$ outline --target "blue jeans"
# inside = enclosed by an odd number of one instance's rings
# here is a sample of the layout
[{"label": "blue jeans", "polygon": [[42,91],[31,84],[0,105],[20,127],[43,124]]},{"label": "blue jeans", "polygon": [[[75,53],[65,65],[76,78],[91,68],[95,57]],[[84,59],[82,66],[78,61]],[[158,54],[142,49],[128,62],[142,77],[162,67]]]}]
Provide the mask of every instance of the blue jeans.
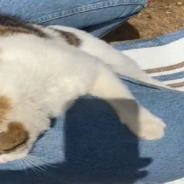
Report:
[{"label": "blue jeans", "polygon": [[[65,118],[59,117],[53,121],[53,128],[43,137],[39,139],[26,161],[16,161],[8,164],[0,165],[0,184],[65,184],[80,183],[91,184],[122,183],[125,181],[137,182],[142,181],[153,183],[165,182],[184,177],[184,145],[183,141],[184,135],[183,113],[184,105],[183,100],[184,94],[182,93],[158,89],[123,78],[129,87],[140,102],[158,116],[164,119],[167,124],[166,135],[162,140],[152,142],[139,140],[124,126],[119,122],[117,117],[110,107],[101,101],[96,99],[87,98],[81,98],[67,114]],[[72,0],[68,1],[54,0],[44,0],[40,1],[34,0],[15,0],[1,0],[0,3],[1,12],[20,16],[26,20],[31,20],[45,25],[60,24],[80,28],[100,37],[127,20],[145,6],[145,0]]]},{"label": "blue jeans", "polygon": [[45,25],[51,25],[58,24],[74,27],[86,30],[96,36],[100,37],[121,24],[131,17],[139,12],[146,4],[146,0],[51,0],[21,0],[21,2],[18,0],[0,0],[0,11],[7,14],[16,15],[26,20],[30,20]]}]

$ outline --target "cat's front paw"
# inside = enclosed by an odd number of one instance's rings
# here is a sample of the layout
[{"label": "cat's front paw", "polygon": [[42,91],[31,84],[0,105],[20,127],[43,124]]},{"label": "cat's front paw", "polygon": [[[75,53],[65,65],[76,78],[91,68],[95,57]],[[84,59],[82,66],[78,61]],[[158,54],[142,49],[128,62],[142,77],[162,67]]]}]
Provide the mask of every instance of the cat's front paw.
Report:
[{"label": "cat's front paw", "polygon": [[142,117],[139,123],[140,123],[139,125],[139,129],[137,133],[138,133],[137,135],[141,138],[145,139],[146,140],[156,140],[160,139],[164,136],[165,130],[166,125],[165,124],[162,120],[155,116],[151,114],[149,115],[144,116],[146,117]]},{"label": "cat's front paw", "polygon": [[160,139],[164,136],[165,130],[166,125],[165,124],[161,119],[155,116],[150,112],[147,109],[143,108],[140,111],[138,121],[133,125],[128,127],[135,133],[133,134],[135,134],[140,138],[147,140],[156,140]]}]

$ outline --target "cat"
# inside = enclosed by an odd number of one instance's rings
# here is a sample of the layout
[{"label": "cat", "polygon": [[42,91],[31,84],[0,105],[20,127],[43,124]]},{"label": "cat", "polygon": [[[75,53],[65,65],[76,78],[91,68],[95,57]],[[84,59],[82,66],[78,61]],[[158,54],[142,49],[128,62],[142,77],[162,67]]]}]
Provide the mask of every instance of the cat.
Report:
[{"label": "cat", "polygon": [[[141,138],[148,140],[156,140],[164,137],[165,127],[165,123],[158,117],[154,115],[137,101],[127,87],[117,76],[117,74],[124,75],[143,82],[162,87],[166,87],[162,83],[149,77],[129,58],[121,53],[105,42],[81,30],[69,27],[53,25],[48,27],[24,21],[13,16],[4,15],[0,15],[0,163],[5,163],[26,157],[39,136],[50,129],[50,119],[65,113],[75,100],[84,95],[90,95],[95,96],[104,100],[111,105],[123,123],[136,135]],[[138,108],[136,112],[131,111],[134,107]]]}]

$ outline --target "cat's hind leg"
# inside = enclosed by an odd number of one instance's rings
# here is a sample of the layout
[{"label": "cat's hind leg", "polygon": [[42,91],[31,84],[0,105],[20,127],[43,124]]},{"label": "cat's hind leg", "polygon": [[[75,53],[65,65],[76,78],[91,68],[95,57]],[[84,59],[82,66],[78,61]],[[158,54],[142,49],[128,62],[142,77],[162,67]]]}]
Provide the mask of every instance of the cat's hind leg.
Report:
[{"label": "cat's hind leg", "polygon": [[139,137],[148,140],[154,140],[162,138],[164,135],[165,124],[164,123],[161,119],[152,114],[152,113],[137,102],[134,97],[125,85],[121,83],[121,81],[110,71],[106,68],[102,66],[99,69],[97,78],[90,92],[91,95],[97,96],[103,99],[109,103],[111,105],[118,115],[121,121],[127,125],[131,131]]},{"label": "cat's hind leg", "polygon": [[69,27],[63,26],[59,26],[55,25],[57,26],[49,26],[49,27],[67,32],[70,32],[78,37],[81,41],[81,42],[78,46],[79,49],[88,53],[89,54],[97,57],[112,69],[115,73],[126,76],[145,83],[150,84],[164,88],[171,88],[156,80],[148,76],[145,72],[141,70],[137,64],[130,58],[119,51],[115,49],[110,45],[103,41],[84,31]]}]

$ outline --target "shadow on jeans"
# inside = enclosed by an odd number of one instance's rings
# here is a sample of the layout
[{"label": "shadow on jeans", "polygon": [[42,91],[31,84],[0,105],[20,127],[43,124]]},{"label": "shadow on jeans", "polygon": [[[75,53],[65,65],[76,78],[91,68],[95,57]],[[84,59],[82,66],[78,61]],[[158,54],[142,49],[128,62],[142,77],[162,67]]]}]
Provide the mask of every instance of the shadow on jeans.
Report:
[{"label": "shadow on jeans", "polygon": [[[1,171],[1,174],[7,175],[7,181],[2,184],[17,183],[14,181],[21,181],[17,184],[76,184],[115,184],[132,183],[148,174],[144,168],[151,163],[151,159],[147,158],[140,158],[139,153],[139,146],[137,137],[132,134],[126,127],[127,126],[121,124],[115,112],[103,100],[83,98],[78,100],[71,109],[67,112],[66,119],[65,130],[66,134],[65,141],[66,148],[65,149],[66,161],[63,163],[59,163],[52,167],[44,166],[44,173],[35,172],[31,169],[27,169],[26,171],[12,171],[11,173],[6,171]],[[136,105],[132,106],[133,105],[132,101],[124,100],[119,100],[119,103],[123,103],[127,104],[127,109],[130,105],[132,107],[130,113],[137,124],[138,114],[138,109]]]},{"label": "shadow on jeans", "polygon": [[102,40],[103,40],[109,43],[112,42],[118,42],[130,40],[133,40],[141,38],[140,35],[139,31],[134,26],[128,22],[126,22],[124,23],[115,29],[113,30],[102,38]]}]

